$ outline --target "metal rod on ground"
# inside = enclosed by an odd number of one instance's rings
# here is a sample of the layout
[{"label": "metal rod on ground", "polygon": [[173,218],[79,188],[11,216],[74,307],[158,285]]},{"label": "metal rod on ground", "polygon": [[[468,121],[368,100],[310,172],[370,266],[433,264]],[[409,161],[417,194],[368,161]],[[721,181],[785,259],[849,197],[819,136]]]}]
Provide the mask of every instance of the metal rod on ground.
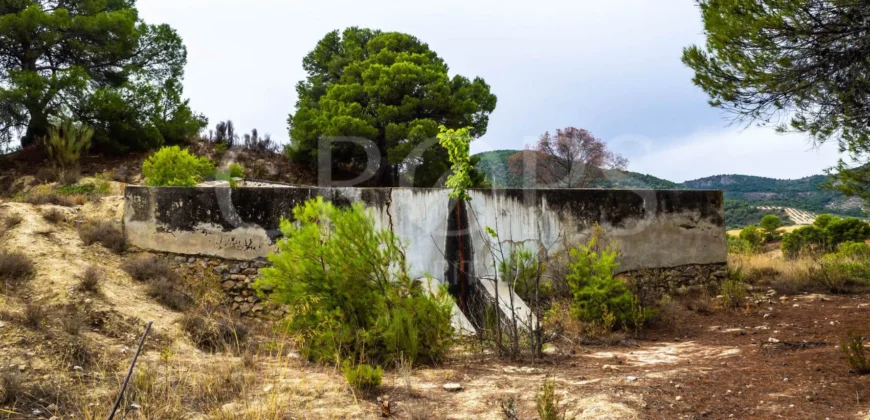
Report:
[{"label": "metal rod on ground", "polygon": [[139,355],[144,345],[145,340],[152,326],[153,321],[149,321],[146,326],[146,328],[141,338],[136,352],[132,360],[125,378],[117,398],[111,411],[106,420],[111,420],[113,419],[122,399],[127,386],[131,377]]}]

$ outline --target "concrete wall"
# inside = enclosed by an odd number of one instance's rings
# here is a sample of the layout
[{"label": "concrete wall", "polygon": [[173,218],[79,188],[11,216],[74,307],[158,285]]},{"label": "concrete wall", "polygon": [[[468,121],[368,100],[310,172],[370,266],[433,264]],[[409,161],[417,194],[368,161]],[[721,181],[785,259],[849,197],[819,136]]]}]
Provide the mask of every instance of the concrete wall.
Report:
[{"label": "concrete wall", "polygon": [[622,252],[620,271],[725,263],[726,249],[722,192],[716,191],[600,190],[476,190],[471,193],[472,200],[461,209],[468,228],[456,233],[455,203],[444,189],[281,187],[259,188],[165,188],[127,187],[124,224],[128,243],[143,249],[193,255],[206,255],[239,260],[249,260],[265,256],[274,249],[280,218],[290,218],[293,206],[318,195],[339,205],[362,201],[370,208],[377,224],[382,227],[390,227],[407,245],[407,253],[413,276],[430,275],[441,280],[448,276],[451,247],[458,235],[470,242],[474,275],[483,278],[494,270],[490,250],[493,244],[484,230],[486,226],[496,229],[505,248],[521,244],[539,252],[556,253],[587,239],[596,222],[604,229],[608,238],[617,241]]}]

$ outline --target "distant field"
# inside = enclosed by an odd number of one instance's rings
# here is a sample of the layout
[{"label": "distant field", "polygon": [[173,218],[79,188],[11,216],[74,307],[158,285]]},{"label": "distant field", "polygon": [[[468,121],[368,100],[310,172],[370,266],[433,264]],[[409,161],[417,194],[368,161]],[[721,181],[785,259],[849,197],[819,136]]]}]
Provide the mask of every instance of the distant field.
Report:
[{"label": "distant field", "polygon": [[[798,228],[805,226],[809,225],[808,224],[805,224],[801,225],[794,225],[782,227],[778,230],[781,232],[790,232]],[[741,230],[742,229],[733,229],[727,231],[727,234],[730,235],[734,236],[738,236]]]}]

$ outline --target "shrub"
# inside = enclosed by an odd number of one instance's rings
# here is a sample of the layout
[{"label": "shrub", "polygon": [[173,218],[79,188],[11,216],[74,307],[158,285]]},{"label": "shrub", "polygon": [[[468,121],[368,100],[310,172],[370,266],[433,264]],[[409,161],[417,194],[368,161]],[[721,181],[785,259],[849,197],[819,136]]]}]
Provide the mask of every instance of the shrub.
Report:
[{"label": "shrub", "polygon": [[231,178],[243,178],[245,177],[245,173],[244,169],[241,164],[236,163],[232,163],[229,167],[228,173]]},{"label": "shrub", "polygon": [[864,342],[862,337],[855,335],[850,331],[849,331],[846,338],[840,342],[840,349],[844,354],[850,367],[858,374],[870,374],[870,359],[865,354]]},{"label": "shrub", "polygon": [[16,287],[21,283],[31,278],[35,273],[35,266],[32,260],[25,254],[18,252],[14,252],[0,251],[0,282],[0,290],[7,291]]},{"label": "shrub", "polygon": [[[512,248],[507,258],[499,262],[498,267],[498,272],[502,279],[508,283],[517,295],[527,303],[531,303],[534,298],[534,283],[538,273],[539,265],[540,264],[534,256],[531,250],[523,246]],[[548,293],[546,285],[542,284],[539,287],[539,293]]]},{"label": "shrub", "polygon": [[349,385],[360,392],[367,393],[373,392],[382,382],[383,369],[379,366],[373,367],[367,364],[359,364],[353,367],[349,361],[345,361],[342,368],[346,380]]},{"label": "shrub", "polygon": [[162,148],[149,157],[143,164],[143,175],[148,186],[177,186],[192,187],[206,178],[213,175],[215,171],[213,163],[205,157],[199,158],[191,154],[186,149],[182,149],[177,146],[171,146]]},{"label": "shrub", "polygon": [[829,214],[821,214],[814,220],[813,225],[814,226],[821,229],[826,229],[831,222],[840,220],[840,218]]},{"label": "shrub", "polygon": [[754,248],[759,247],[762,243],[764,239],[761,231],[755,226],[747,226],[741,230],[739,234],[739,238],[747,242]]},{"label": "shrub", "polygon": [[24,395],[21,377],[17,372],[9,370],[0,371],[0,405],[12,405]]},{"label": "shrub", "polygon": [[78,227],[78,234],[86,246],[95,243],[99,243],[103,246],[117,253],[121,253],[126,250],[126,242],[122,231],[111,222],[102,220],[98,221],[89,220]]},{"label": "shrub", "polygon": [[596,227],[595,232],[586,245],[573,248],[569,251],[572,260],[569,264],[570,272],[566,278],[573,295],[571,309],[574,316],[586,322],[599,323],[605,320],[605,315],[613,316],[613,326],[634,327],[634,295],[624,283],[614,277],[614,272],[620,265],[615,261],[618,253],[612,244],[603,249],[599,249],[599,242],[601,238],[601,230]]},{"label": "shrub", "polygon": [[50,160],[54,167],[59,181],[64,184],[77,181],[78,163],[82,154],[87,152],[90,147],[93,134],[93,129],[84,124],[76,123],[71,120],[63,119],[58,125],[49,127],[48,134],[42,141]]},{"label": "shrub", "polygon": [[452,334],[451,319],[452,301],[443,289],[433,296],[426,292],[420,284],[409,277],[403,250],[399,241],[390,230],[375,230],[373,217],[359,203],[347,208],[338,208],[319,197],[293,208],[294,222],[283,220],[280,227],[286,239],[278,242],[278,251],[268,257],[274,266],[261,270],[262,276],[255,284],[256,289],[272,291],[269,296],[274,302],[293,308],[287,319],[287,328],[301,339],[303,354],[310,359],[319,361],[346,360],[369,360],[385,364],[395,363],[402,355],[412,362],[438,361],[443,355]]},{"label": "shrub", "polygon": [[250,334],[248,327],[241,323],[230,319],[225,319],[211,320],[195,314],[187,314],[181,318],[182,329],[189,335],[196,346],[201,349],[207,351],[220,351],[228,348],[233,349],[241,349],[247,341]]},{"label": "shrub", "polygon": [[74,305],[68,305],[63,312],[61,322],[62,327],[65,332],[70,335],[78,335],[85,322],[83,315]]},{"label": "shrub", "polygon": [[833,293],[838,293],[845,292],[850,283],[865,284],[870,276],[870,263],[842,256],[838,254],[826,254],[819,260],[818,266],[810,269],[810,280],[819,286]]},{"label": "shrub", "polygon": [[757,247],[753,247],[753,245],[748,241],[740,238],[740,237],[731,235],[727,235],[727,252],[731,254],[751,254],[757,252]]},{"label": "shrub", "polygon": [[723,306],[726,308],[730,308],[739,307],[745,300],[748,295],[748,289],[747,284],[739,280],[729,279],[722,282],[720,286],[720,293],[722,297]]},{"label": "shrub", "polygon": [[560,400],[555,391],[555,381],[550,377],[545,378],[536,395],[535,400],[538,415],[541,420],[562,420],[567,417],[560,405]]},{"label": "shrub", "polygon": [[50,208],[42,212],[43,218],[50,223],[55,224],[65,221],[66,217],[64,212],[56,208]]},{"label": "shrub", "polygon": [[23,314],[22,323],[28,328],[36,330],[41,329],[47,316],[47,312],[43,304],[31,302],[26,305]]},{"label": "shrub", "polygon": [[863,242],[843,242],[838,248],[837,254],[842,257],[846,258],[861,259],[870,259],[870,246]]},{"label": "shrub", "polygon": [[782,219],[781,221],[780,217],[774,214],[769,214],[764,216],[760,222],[759,225],[764,232],[764,242],[771,242],[779,239],[780,235],[778,229],[783,226]]},{"label": "shrub", "polygon": [[7,216],[4,220],[4,230],[10,230],[21,224],[23,222],[23,218],[20,214],[14,213],[16,214],[11,214]]},{"label": "shrub", "polygon": [[193,299],[183,291],[179,289],[178,284],[165,278],[157,278],[149,281],[148,295],[169,308],[178,311],[182,311],[186,309],[193,303]]},{"label": "shrub", "polygon": [[100,285],[103,274],[102,271],[94,266],[88,266],[79,278],[79,284],[78,289],[84,292],[98,294],[100,290]]},{"label": "shrub", "polygon": [[147,282],[152,280],[161,278],[168,279],[175,279],[177,275],[164,260],[154,256],[145,256],[125,261],[121,264],[121,268],[131,276],[135,280],[142,282]]},{"label": "shrub", "polygon": [[863,241],[870,238],[870,225],[862,220],[855,218],[844,218],[846,219],[835,220],[830,222],[825,229],[827,236],[829,246],[834,247],[842,243],[850,241]]},{"label": "shrub", "polygon": [[798,257],[803,253],[815,253],[824,252],[827,248],[828,241],[824,230],[816,226],[805,226],[794,230],[784,236],[781,247],[783,254],[786,258],[793,259]]}]

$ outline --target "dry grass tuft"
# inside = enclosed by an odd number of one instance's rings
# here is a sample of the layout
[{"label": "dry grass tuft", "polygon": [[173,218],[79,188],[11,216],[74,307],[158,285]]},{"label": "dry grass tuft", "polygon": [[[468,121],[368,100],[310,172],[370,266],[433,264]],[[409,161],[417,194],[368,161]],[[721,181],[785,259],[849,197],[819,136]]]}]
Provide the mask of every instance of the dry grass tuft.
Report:
[{"label": "dry grass tuft", "polygon": [[769,253],[748,255],[729,255],[729,266],[740,270],[745,282],[757,288],[769,288],[775,290],[778,294],[792,295],[816,289],[810,278],[810,273],[814,262],[809,258],[803,258],[791,260],[784,259],[779,251]]},{"label": "dry grass tuft", "polygon": [[23,222],[23,217],[19,214],[15,213],[7,216],[4,220],[4,232],[12,229],[19,225]]},{"label": "dry grass tuft", "polygon": [[122,231],[112,223],[107,221],[97,221],[89,220],[79,226],[78,231],[80,237],[86,246],[95,243],[99,243],[114,252],[119,254],[126,250],[126,242]]},{"label": "dry grass tuft", "polygon": [[38,330],[43,328],[48,314],[44,305],[34,302],[26,304],[21,320],[24,326],[33,330]]},{"label": "dry grass tuft", "polygon": [[57,224],[66,221],[66,216],[64,212],[56,208],[49,208],[42,213],[43,218],[50,223]]},{"label": "dry grass tuft", "polygon": [[17,372],[11,371],[3,371],[0,375],[0,405],[12,405],[23,396],[23,389],[20,375]]},{"label": "dry grass tuft", "polygon": [[36,270],[33,261],[25,254],[18,252],[12,252],[0,251],[0,291],[7,292],[16,288],[21,284],[34,276]]},{"label": "dry grass tuft", "polygon": [[128,260],[123,262],[121,268],[131,276],[134,280],[142,282],[148,282],[152,280],[163,278],[166,279],[172,279],[176,278],[176,274],[164,260],[154,256],[146,256]]},{"label": "dry grass tuft", "polygon": [[165,278],[158,278],[149,281],[149,288],[148,292],[149,296],[153,298],[165,306],[177,311],[182,311],[190,307],[193,303],[193,299],[178,287],[177,282],[173,282]]},{"label": "dry grass tuft", "polygon": [[79,282],[78,289],[83,292],[94,294],[100,294],[100,286],[103,276],[103,272],[94,266],[88,266],[79,278]]},{"label": "dry grass tuft", "polygon": [[[229,318],[211,319],[195,314],[186,314],[181,320],[182,329],[188,334],[196,346],[203,350],[212,352],[216,351],[237,350],[247,349],[247,342],[250,335],[250,329],[240,322]],[[243,355],[249,353],[243,351]]]}]

